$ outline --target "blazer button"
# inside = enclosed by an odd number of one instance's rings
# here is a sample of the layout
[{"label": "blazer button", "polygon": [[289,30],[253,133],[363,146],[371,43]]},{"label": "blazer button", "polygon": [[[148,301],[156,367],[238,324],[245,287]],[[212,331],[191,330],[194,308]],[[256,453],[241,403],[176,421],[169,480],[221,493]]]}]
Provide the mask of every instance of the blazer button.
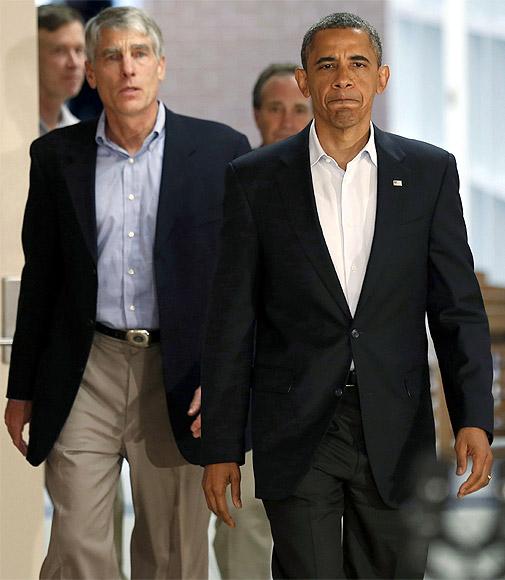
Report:
[{"label": "blazer button", "polygon": [[343,394],[343,389],[339,387],[335,389],[334,394],[336,397],[340,398]]},{"label": "blazer button", "polygon": [[355,339],[359,338],[360,334],[358,330],[357,329],[353,329],[351,332],[351,336]]},{"label": "blazer button", "polygon": [[95,325],[95,321],[93,319],[89,319],[88,322],[88,326],[90,327],[94,327]]}]

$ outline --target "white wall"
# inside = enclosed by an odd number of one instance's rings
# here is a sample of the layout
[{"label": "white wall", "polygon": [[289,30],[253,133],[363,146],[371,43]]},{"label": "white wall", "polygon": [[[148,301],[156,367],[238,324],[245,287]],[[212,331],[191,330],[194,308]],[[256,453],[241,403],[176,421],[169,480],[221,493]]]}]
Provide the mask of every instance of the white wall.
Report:
[{"label": "white wall", "polygon": [[[0,276],[19,276],[22,265],[22,256],[20,242],[21,221],[27,192],[29,163],[28,148],[38,131],[38,85],[36,59],[36,23],[34,2],[30,0],[0,0],[0,217]],[[11,443],[2,420],[0,424],[0,580],[37,578],[42,556],[43,534],[43,470],[30,467]],[[0,409],[3,417],[8,366],[0,362]]]}]

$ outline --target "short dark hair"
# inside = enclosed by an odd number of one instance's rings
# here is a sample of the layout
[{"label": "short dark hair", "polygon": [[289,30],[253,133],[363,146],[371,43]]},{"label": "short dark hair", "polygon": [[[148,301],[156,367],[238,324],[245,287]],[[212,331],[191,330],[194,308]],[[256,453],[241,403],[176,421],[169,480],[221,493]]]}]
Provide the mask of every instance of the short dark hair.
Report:
[{"label": "short dark hair", "polygon": [[38,24],[38,29],[45,29],[53,32],[63,26],[76,21],[84,25],[84,20],[81,14],[75,9],[65,5],[48,4],[39,6],[37,10]]},{"label": "short dark hair", "polygon": [[261,108],[262,95],[261,94],[265,83],[271,78],[275,76],[294,76],[296,70],[299,66],[291,63],[273,63],[264,69],[260,74],[253,88],[253,106],[256,110]]},{"label": "short dark hair", "polygon": [[381,66],[382,62],[382,45],[380,37],[376,29],[368,22],[359,16],[345,12],[331,14],[325,17],[309,28],[304,37],[301,50],[301,59],[304,70],[307,68],[308,55],[315,36],[319,31],[330,29],[345,29],[349,28],[361,30],[367,33],[371,44],[377,58],[378,65]]}]

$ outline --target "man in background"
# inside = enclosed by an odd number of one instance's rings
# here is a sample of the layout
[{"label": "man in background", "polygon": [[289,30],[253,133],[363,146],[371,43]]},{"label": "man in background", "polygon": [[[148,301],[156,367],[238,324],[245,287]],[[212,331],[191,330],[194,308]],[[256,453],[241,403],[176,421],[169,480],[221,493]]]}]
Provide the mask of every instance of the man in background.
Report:
[{"label": "man in background", "polygon": [[[240,580],[263,579],[271,576],[270,566],[272,543],[270,528],[262,502],[255,498],[252,451],[247,451],[245,458],[245,463],[241,471],[242,499],[242,508],[233,513],[238,529],[231,529],[220,519],[216,519],[216,531],[213,545],[217,563],[223,580]],[[288,63],[273,63],[266,67],[260,74],[255,83],[253,91],[253,108],[256,124],[261,135],[262,146],[271,144],[291,136],[302,130],[312,119],[311,101],[302,94],[295,79],[297,65]]]},{"label": "man in background", "polygon": [[302,95],[295,78],[296,65],[288,63],[273,63],[263,70],[256,81],[253,91],[253,105],[255,121],[262,138],[262,146],[271,144],[291,136],[302,130],[312,118],[312,112],[310,100]]},{"label": "man in background", "polygon": [[40,134],[44,134],[53,129],[74,124],[80,121],[70,111],[66,104],[67,100],[77,95],[81,89],[84,79],[85,48],[84,29],[82,16],[76,10],[64,5],[42,5],[38,9],[39,94]]}]

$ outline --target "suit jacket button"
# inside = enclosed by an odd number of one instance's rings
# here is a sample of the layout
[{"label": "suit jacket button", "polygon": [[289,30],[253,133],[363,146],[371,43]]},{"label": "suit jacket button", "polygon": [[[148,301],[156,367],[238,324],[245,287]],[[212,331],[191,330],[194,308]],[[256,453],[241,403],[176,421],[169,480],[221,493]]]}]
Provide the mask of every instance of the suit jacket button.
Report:
[{"label": "suit jacket button", "polygon": [[95,321],[93,319],[89,319],[88,322],[88,326],[90,327],[94,327],[95,325]]},{"label": "suit jacket button", "polygon": [[343,394],[343,389],[339,387],[335,389],[334,393],[336,397],[340,398]]},{"label": "suit jacket button", "polygon": [[358,330],[357,329],[353,329],[351,332],[351,336],[355,339],[359,338],[360,334]]}]

